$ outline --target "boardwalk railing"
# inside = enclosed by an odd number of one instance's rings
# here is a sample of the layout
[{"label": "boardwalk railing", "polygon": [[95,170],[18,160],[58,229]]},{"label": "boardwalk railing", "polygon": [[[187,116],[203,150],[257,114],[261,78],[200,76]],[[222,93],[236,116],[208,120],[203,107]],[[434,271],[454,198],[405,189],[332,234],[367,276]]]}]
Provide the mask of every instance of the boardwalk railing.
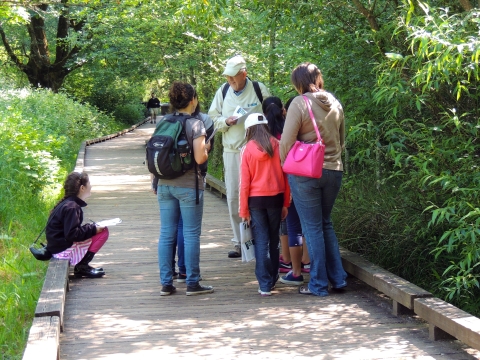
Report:
[{"label": "boardwalk railing", "polygon": [[[454,337],[472,347],[480,350],[480,319],[471,315],[440,299],[436,298],[429,292],[393,274],[366,260],[359,255],[341,248],[342,263],[346,271],[391,298],[393,303],[392,310],[393,314],[397,316],[403,314],[415,314],[429,323],[429,336],[431,340],[436,340]],[[63,260],[51,260],[49,266],[44,284],[38,303],[34,321],[32,325],[23,359],[37,359],[40,353],[43,360],[59,359],[59,334],[63,329],[63,314],[64,304],[68,287],[68,275],[69,265]],[[111,139],[133,130],[148,120],[145,120],[124,131],[100,138],[84,142],[79,151],[75,171],[82,171],[84,166],[85,149],[88,145]],[[220,197],[226,196],[226,188],[224,182],[207,174],[206,181],[208,189],[220,192]]]}]

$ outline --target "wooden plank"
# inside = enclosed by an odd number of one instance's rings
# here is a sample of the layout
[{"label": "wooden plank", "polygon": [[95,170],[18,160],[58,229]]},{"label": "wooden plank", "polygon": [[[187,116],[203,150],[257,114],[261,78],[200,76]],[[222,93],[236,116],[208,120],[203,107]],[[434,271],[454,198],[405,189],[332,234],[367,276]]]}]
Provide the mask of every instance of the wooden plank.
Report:
[{"label": "wooden plank", "polygon": [[84,163],[85,155],[85,149],[87,145],[87,142],[85,141],[84,140],[81,144],[79,151],[77,154],[76,165],[74,171],[79,172],[83,172]]},{"label": "wooden plank", "polygon": [[[396,315],[411,313],[414,307],[414,298],[424,298],[433,296],[431,293],[404,279],[372,263],[358,255],[345,249],[341,249],[342,262],[346,271],[356,277],[390,297],[394,301],[393,306],[393,313]],[[408,309],[410,312],[406,311]]]},{"label": "wooden plank", "polygon": [[379,272],[386,271],[381,268],[373,264],[359,255],[357,254],[342,248],[340,248],[340,251],[342,259],[342,263],[345,271],[373,287],[375,287],[374,275]]},{"label": "wooden plank", "polygon": [[23,357],[23,360],[36,360],[40,359],[45,360],[52,360],[59,359],[59,345],[60,323],[60,319],[58,316],[34,318],[33,321],[31,329],[30,327],[29,335]]},{"label": "wooden plank", "polygon": [[[438,298],[422,298],[414,300],[414,312],[431,324],[470,346],[480,350],[480,319]],[[438,337],[433,332],[437,331],[434,327],[430,326],[430,337],[435,341]]]},{"label": "wooden plank", "polygon": [[414,308],[414,299],[432,297],[433,295],[429,292],[410,282],[402,278],[391,273],[377,273],[374,276],[374,287],[397,302],[404,306],[408,309],[413,310]]},{"label": "wooden plank", "polygon": [[209,187],[210,185],[210,189],[213,188],[220,192],[221,196],[222,197],[227,194],[226,189],[225,183],[222,181],[218,179],[217,179],[209,174],[207,174],[205,180],[206,178],[206,183]]},{"label": "wooden plank", "polygon": [[59,317],[61,330],[63,331],[63,317],[66,294],[68,286],[68,281],[69,261],[52,258],[50,261],[41,293],[39,298],[35,312],[35,317],[46,317],[55,316]]}]

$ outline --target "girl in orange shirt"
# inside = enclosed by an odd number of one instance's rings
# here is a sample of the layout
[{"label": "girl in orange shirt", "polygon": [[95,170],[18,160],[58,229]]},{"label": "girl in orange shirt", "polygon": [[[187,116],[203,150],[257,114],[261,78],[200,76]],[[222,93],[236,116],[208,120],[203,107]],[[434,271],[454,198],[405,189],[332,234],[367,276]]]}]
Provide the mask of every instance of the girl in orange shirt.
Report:
[{"label": "girl in orange shirt", "polygon": [[239,216],[245,221],[251,222],[252,234],[255,241],[255,255],[256,259],[255,274],[259,283],[259,293],[263,296],[270,296],[278,277],[279,255],[279,232],[280,220],[286,219],[290,198],[290,190],[287,179],[282,170],[280,161],[278,140],[268,132],[268,122],[264,115],[259,113],[249,114],[245,122],[247,144],[241,149],[240,173],[240,187]]}]

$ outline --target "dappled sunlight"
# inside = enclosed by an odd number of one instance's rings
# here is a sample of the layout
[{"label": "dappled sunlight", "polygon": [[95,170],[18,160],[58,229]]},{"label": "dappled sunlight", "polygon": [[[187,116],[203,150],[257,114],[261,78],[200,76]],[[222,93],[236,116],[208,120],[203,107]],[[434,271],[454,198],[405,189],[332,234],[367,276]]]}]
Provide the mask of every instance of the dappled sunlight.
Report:
[{"label": "dappled sunlight", "polygon": [[147,173],[144,175],[139,175],[135,176],[129,175],[116,175],[112,176],[106,175],[99,176],[89,175],[90,180],[92,184],[92,187],[105,185],[108,184],[115,184],[119,185],[124,184],[137,184],[140,182],[150,181],[149,174]]},{"label": "dappled sunlight", "polygon": [[[357,312],[358,308],[340,304],[325,307],[311,307],[308,317],[299,317],[296,309],[278,307],[274,308],[262,307],[241,312],[235,319],[220,313],[214,318],[208,320],[198,319],[197,312],[202,310],[197,306],[172,309],[176,316],[168,320],[168,327],[163,319],[153,320],[142,319],[140,314],[127,317],[114,313],[92,315],[90,321],[92,331],[82,334],[80,338],[95,338],[95,329],[103,328],[104,337],[103,342],[114,341],[120,333],[123,338],[128,338],[129,342],[120,349],[109,348],[108,352],[102,351],[103,355],[95,358],[102,359],[119,359],[142,355],[151,358],[160,356],[188,354],[192,359],[206,356],[218,359],[237,358],[240,353],[248,354],[252,357],[278,359],[300,355],[322,359],[347,359],[402,358],[403,354],[407,357],[413,349],[424,359],[431,358],[414,344],[401,338],[398,329],[386,329],[383,324],[365,324],[365,332],[359,333],[347,325],[351,312]],[[279,330],[295,332],[295,340],[279,337]],[[328,358],[322,351],[322,346],[329,344]],[[101,342],[89,346],[94,348],[103,346]],[[161,336],[151,336],[155,334],[164,334],[165,338]],[[335,348],[330,347],[332,343],[338,344]],[[339,326],[335,323],[343,322],[343,326]],[[267,338],[263,334],[271,334]],[[158,310],[162,312],[160,304]],[[378,337],[379,330],[382,335]]]},{"label": "dappled sunlight", "polygon": [[206,244],[202,244],[200,245],[200,249],[209,249],[222,247],[222,245],[217,243],[210,243]]}]

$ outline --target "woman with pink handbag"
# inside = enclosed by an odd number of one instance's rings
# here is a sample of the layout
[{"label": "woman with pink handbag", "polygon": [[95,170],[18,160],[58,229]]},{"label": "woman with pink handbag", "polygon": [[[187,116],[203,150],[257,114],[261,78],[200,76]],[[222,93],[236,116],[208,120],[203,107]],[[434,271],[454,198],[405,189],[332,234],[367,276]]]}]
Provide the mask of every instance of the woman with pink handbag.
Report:
[{"label": "woman with pink handbag", "polygon": [[331,219],[331,213],[341,185],[343,170],[341,154],[344,147],[345,129],[343,109],[339,101],[331,94],[324,90],[322,74],[316,65],[307,62],[299,65],[293,71],[291,77],[292,84],[300,95],[293,100],[288,111],[280,144],[280,155],[284,170],[287,174],[293,198],[299,215],[310,256],[310,280],[307,286],[299,286],[299,293],[307,295],[327,296],[329,281],[332,289],[342,289],[347,285],[346,280],[347,275],[342,265],[338,242]]}]

